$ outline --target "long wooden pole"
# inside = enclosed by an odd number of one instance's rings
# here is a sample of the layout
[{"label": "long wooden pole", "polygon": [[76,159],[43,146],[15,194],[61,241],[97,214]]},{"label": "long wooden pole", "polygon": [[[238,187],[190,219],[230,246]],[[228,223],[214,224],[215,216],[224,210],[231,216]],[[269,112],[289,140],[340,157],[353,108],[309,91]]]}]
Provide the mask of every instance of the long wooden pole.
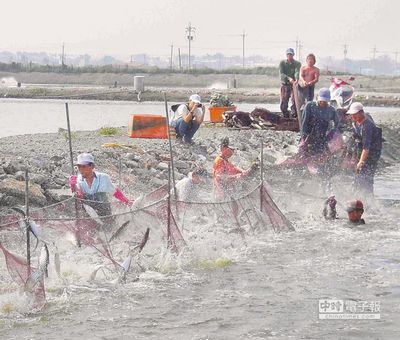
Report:
[{"label": "long wooden pole", "polygon": [[171,242],[170,244],[171,234],[171,164],[168,164],[168,188],[167,207],[167,244],[169,248],[171,244]]},{"label": "long wooden pole", "polygon": [[30,274],[30,266],[31,262],[30,245],[30,236],[29,217],[29,213],[30,215],[29,208],[29,172],[27,167],[25,170],[25,205],[26,225],[26,231],[27,251],[27,255],[28,275],[29,278]]},{"label": "long wooden pole", "polygon": [[[72,144],[71,131],[70,121],[69,112],[69,108],[68,103],[65,103],[66,113],[67,124],[68,134],[69,147],[70,159],[71,171],[71,175],[75,175],[73,156]],[[77,244],[79,248],[81,246],[80,237],[80,228],[78,218],[79,217],[78,210],[78,202],[76,198],[74,196],[75,216],[76,222],[78,225],[76,229],[76,233],[75,235],[77,240]]]},{"label": "long wooden pole", "polygon": [[174,192],[174,197],[176,201],[177,199],[177,195],[175,185],[175,181],[174,164],[173,157],[172,144],[170,131],[169,120],[169,115],[167,99],[166,92],[164,92],[164,99],[166,115],[166,121],[168,138],[170,154],[170,159],[172,179],[173,188]]},{"label": "long wooden pole", "polygon": [[264,183],[263,184],[264,178],[264,168],[263,151],[263,143],[262,139],[260,145],[261,143],[260,162],[260,177],[261,181],[260,194],[260,211],[262,211],[263,191],[263,187]]},{"label": "long wooden pole", "polygon": [[73,157],[72,146],[71,131],[69,113],[69,108],[68,103],[65,103],[66,113],[67,123],[68,135],[69,147],[70,159],[71,171],[71,175],[74,175],[74,170]]}]

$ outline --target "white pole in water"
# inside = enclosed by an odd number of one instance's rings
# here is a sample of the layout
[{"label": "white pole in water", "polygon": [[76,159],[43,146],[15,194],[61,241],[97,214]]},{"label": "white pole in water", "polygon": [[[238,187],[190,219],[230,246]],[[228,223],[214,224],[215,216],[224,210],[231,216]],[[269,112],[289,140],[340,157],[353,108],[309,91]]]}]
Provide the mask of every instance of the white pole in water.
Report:
[{"label": "white pole in water", "polygon": [[166,115],[166,123],[168,139],[169,144],[170,156],[170,162],[172,170],[171,169],[172,177],[172,181],[174,193],[175,200],[177,200],[177,195],[175,186],[175,182],[174,165],[173,158],[172,145],[170,132],[169,121],[169,116],[167,99],[166,92],[164,92],[164,99]]},{"label": "white pole in water", "polygon": [[30,247],[30,235],[29,220],[28,222],[29,216],[29,172],[27,167],[25,170],[25,205],[26,225],[26,231],[27,251],[27,256],[28,274],[28,278],[30,275],[30,266],[31,262]]}]

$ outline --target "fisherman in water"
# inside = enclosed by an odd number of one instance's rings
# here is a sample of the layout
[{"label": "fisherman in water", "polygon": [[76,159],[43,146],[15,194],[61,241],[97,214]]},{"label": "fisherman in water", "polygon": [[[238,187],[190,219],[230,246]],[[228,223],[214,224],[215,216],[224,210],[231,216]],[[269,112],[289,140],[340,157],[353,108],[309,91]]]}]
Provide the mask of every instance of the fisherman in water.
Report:
[{"label": "fisherman in water", "polygon": [[93,155],[86,153],[78,154],[76,165],[79,172],[79,176],[70,176],[69,183],[72,192],[76,193],[77,197],[88,201],[87,204],[94,208],[100,216],[107,216],[112,214],[111,209],[111,205],[109,201],[110,194],[120,201],[129,206],[133,204],[122,192],[121,190],[112,183],[109,175],[100,172],[94,171],[95,166]]},{"label": "fisherman in water", "polygon": [[348,203],[346,210],[348,214],[348,219],[350,224],[355,225],[361,225],[365,224],[365,220],[361,218],[364,212],[364,208],[363,203],[359,200],[355,200]]},{"label": "fisherman in water", "polygon": [[256,168],[258,165],[257,163],[253,163],[250,169],[245,171],[234,166],[228,159],[234,154],[234,149],[229,144],[229,138],[223,138],[221,142],[220,150],[220,154],[215,158],[213,166],[213,175],[214,189],[215,199],[220,200],[229,199],[232,195],[235,187],[235,183],[238,179],[249,176]]},{"label": "fisherman in water", "polygon": [[330,93],[328,88],[320,88],[318,95],[317,102],[308,102],[305,107],[302,117],[301,128],[302,140],[301,138],[300,149],[307,155],[317,155],[322,154],[328,150],[328,133],[336,131],[338,129],[339,121],[338,115],[335,109],[329,104],[330,98]]}]

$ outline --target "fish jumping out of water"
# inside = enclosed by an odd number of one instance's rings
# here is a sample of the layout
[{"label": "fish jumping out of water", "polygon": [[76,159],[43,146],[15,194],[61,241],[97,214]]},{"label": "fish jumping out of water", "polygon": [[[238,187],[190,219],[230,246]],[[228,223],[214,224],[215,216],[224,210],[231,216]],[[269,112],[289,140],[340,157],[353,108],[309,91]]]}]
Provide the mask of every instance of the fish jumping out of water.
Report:
[{"label": "fish jumping out of water", "polygon": [[102,226],[104,224],[102,220],[100,219],[98,214],[95,210],[95,209],[90,206],[86,204],[83,204],[83,206],[87,214],[100,225]]},{"label": "fish jumping out of water", "polygon": [[336,207],[337,202],[335,198],[335,196],[330,196],[325,202],[324,204],[323,213],[324,218],[328,220],[333,220],[337,218],[337,214]]},{"label": "fish jumping out of water", "polygon": [[42,239],[41,231],[39,225],[37,225],[35,221],[27,217],[25,211],[17,207],[10,208],[20,214],[24,219],[25,224],[28,230],[33,234],[36,239],[36,244],[34,250],[36,250],[40,239],[43,243],[48,243]]},{"label": "fish jumping out of water", "polygon": [[26,291],[33,291],[34,288],[43,281],[44,277],[48,277],[49,254],[48,248],[46,244],[43,244],[40,253],[38,260],[38,265],[37,270],[34,271],[28,278],[26,282],[24,287]]}]

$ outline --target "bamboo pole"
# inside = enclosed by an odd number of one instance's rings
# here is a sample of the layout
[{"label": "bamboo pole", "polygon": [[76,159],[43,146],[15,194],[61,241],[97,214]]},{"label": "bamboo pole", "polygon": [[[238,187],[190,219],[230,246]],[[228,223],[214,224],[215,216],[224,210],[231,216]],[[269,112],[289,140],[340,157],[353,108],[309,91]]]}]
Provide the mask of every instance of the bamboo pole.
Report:
[{"label": "bamboo pole", "polygon": [[172,165],[168,164],[168,188],[167,207],[167,242],[169,248],[171,244],[171,242],[170,244],[171,232],[171,166]]},{"label": "bamboo pole", "polygon": [[119,155],[118,164],[118,184],[119,188],[121,188],[122,180],[122,162],[121,155]]},{"label": "bamboo pole", "polygon": [[262,139],[260,145],[261,143],[260,162],[260,177],[261,181],[260,194],[260,211],[262,211],[263,191],[264,182],[263,184],[264,178],[264,168],[263,151],[263,143]]},{"label": "bamboo pole", "polygon": [[172,177],[172,181],[174,193],[174,197],[176,201],[177,199],[177,195],[175,185],[174,163],[173,159],[172,144],[170,131],[169,120],[169,115],[167,99],[166,92],[164,92],[164,99],[166,115],[166,121],[168,137],[169,144],[170,158],[170,163],[172,170],[171,169]]},{"label": "bamboo pole", "polygon": [[25,170],[25,204],[26,224],[26,231],[27,251],[27,256],[28,274],[28,278],[30,275],[31,256],[30,251],[30,235],[29,216],[30,212],[29,211],[29,172],[27,167]]},{"label": "bamboo pole", "polygon": [[69,145],[70,159],[71,171],[71,175],[74,175],[74,170],[73,157],[72,146],[71,131],[69,113],[69,108],[68,103],[65,103],[66,113],[67,122],[68,136]]},{"label": "bamboo pole", "polygon": [[[68,133],[69,149],[70,159],[71,171],[71,175],[74,175],[75,173],[73,157],[72,143],[71,132],[70,120],[69,113],[69,108],[68,103],[65,103],[66,114],[67,124]],[[75,215],[76,223],[80,223],[77,220],[79,216],[78,211],[78,203],[76,197],[74,197]],[[79,248],[81,246],[79,224],[78,224],[75,236],[76,236],[77,240],[77,244]]]}]

